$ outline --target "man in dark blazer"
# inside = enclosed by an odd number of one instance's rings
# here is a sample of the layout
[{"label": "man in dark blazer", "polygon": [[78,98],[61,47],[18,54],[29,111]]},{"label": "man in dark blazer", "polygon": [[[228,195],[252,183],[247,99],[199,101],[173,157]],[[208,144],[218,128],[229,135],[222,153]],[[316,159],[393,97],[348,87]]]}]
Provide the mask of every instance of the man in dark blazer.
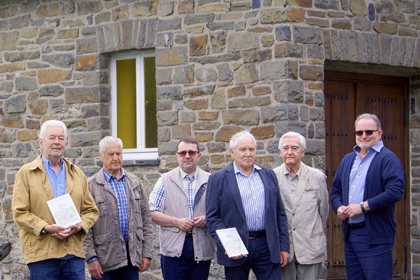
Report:
[{"label": "man in dark blazer", "polygon": [[[217,255],[218,263],[225,266],[225,273],[226,279],[238,280],[247,279],[251,268],[259,280],[280,279],[280,266],[286,266],[289,246],[287,220],[281,200],[276,176],[273,171],[255,164],[256,156],[256,141],[253,135],[245,130],[232,136],[229,146],[232,157],[234,161],[209,177],[206,202],[207,226],[210,233],[217,243]],[[248,255],[228,257],[216,234],[217,229],[236,228],[248,251]]]},{"label": "man in dark blazer", "polygon": [[345,255],[347,279],[353,280],[383,280],[392,279],[392,251],[395,233],[394,210],[395,203],[402,197],[404,190],[404,175],[402,165],[396,155],[384,146],[381,139],[382,133],[381,123],[377,116],[372,114],[362,114],[355,120],[355,135],[356,145],[351,153],[345,155],[336,172],[330,197],[332,207],[342,221],[345,244]]}]

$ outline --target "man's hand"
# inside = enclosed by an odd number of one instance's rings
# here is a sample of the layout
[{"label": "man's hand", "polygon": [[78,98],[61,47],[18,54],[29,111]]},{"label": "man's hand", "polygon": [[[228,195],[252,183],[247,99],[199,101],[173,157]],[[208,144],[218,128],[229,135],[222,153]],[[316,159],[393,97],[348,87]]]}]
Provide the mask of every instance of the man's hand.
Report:
[{"label": "man's hand", "polygon": [[205,216],[198,216],[193,219],[193,226],[196,227],[202,228],[206,227],[206,221]]},{"label": "man's hand", "polygon": [[282,268],[286,266],[288,262],[288,255],[289,255],[287,251],[281,251],[280,254],[280,264]]},{"label": "man's hand", "polygon": [[67,228],[65,228],[55,224],[51,225],[47,225],[45,228],[51,235],[52,236],[58,239],[62,240],[81,230],[81,223],[79,223],[77,224]]},{"label": "man's hand", "polygon": [[342,221],[343,221],[348,218],[348,214],[347,216],[344,212],[347,207],[342,205],[343,206],[340,206],[337,210],[337,217]]},{"label": "man's hand", "polygon": [[193,220],[186,218],[180,218],[178,219],[177,220],[177,227],[181,230],[185,232],[191,231],[194,224]]},{"label": "man's hand", "polygon": [[151,263],[151,259],[146,257],[142,257],[140,268],[140,272],[144,272],[145,271],[150,267]]},{"label": "man's hand", "polygon": [[97,279],[101,279],[103,274],[102,268],[99,262],[100,261],[95,260],[87,264],[89,273],[92,277]]},{"label": "man's hand", "polygon": [[362,210],[360,204],[349,204],[345,209],[343,212],[346,216],[351,217],[362,213]]}]

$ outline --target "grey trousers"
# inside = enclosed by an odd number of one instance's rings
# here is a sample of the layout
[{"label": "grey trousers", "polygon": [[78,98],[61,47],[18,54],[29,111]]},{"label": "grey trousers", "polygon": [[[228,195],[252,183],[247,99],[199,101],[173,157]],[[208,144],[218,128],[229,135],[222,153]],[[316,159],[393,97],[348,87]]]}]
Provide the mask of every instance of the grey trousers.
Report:
[{"label": "grey trousers", "polygon": [[319,278],[321,270],[321,263],[311,264],[301,264],[297,263],[295,257],[285,268],[281,269],[281,280],[319,280]]}]

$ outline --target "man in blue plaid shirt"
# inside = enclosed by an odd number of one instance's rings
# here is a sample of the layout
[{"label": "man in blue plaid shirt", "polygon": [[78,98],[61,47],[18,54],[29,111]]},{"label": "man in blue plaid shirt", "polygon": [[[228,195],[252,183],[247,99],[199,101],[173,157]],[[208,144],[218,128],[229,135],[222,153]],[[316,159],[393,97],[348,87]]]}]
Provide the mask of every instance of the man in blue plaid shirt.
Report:
[{"label": "man in blue plaid shirt", "polygon": [[108,136],[100,140],[99,147],[100,156],[103,166],[94,176],[89,179],[89,189],[100,211],[100,217],[85,240],[86,257],[89,271],[93,279],[114,280],[139,280],[139,273],[146,270],[150,267],[152,252],[152,227],[148,203],[142,185],[137,177],[122,168],[123,159],[122,154],[123,143],[119,138]]}]

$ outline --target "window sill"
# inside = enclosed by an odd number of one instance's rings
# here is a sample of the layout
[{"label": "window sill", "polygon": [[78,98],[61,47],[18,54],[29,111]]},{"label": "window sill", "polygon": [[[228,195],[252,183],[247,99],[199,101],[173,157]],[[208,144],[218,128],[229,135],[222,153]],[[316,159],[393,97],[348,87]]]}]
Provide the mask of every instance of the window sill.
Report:
[{"label": "window sill", "polygon": [[158,166],[160,163],[159,155],[157,149],[155,150],[157,151],[148,151],[142,152],[138,151],[134,152],[130,151],[123,151],[123,162],[124,166]]}]

